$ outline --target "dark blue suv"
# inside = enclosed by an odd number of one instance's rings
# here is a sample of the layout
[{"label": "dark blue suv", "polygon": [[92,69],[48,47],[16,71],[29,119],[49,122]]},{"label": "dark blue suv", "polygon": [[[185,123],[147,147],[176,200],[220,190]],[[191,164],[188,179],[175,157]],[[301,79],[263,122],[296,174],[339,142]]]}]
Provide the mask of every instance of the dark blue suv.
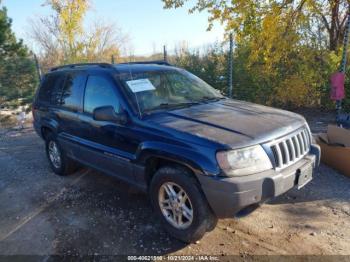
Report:
[{"label": "dark blue suv", "polygon": [[89,166],[130,183],[148,193],[153,207],[169,233],[182,241],[195,242],[215,227],[218,218],[232,217],[239,212],[285,192],[294,187],[301,188],[312,179],[314,167],[318,164],[320,153],[319,147],[314,144],[309,128],[304,118],[296,114],[263,106],[226,98],[199,78],[182,69],[171,66],[164,62],[146,62],[113,65],[109,64],[77,64],[53,68],[43,79],[33,104],[34,126],[37,132],[46,142],[46,152],[53,171],[59,175],[67,175],[81,165]]}]

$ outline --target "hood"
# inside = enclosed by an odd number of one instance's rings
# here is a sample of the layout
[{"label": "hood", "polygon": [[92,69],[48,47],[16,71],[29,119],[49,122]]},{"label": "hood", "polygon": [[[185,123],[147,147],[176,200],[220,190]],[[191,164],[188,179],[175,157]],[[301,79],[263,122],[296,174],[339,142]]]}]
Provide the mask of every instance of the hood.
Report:
[{"label": "hood", "polygon": [[244,147],[269,141],[273,139],[289,133],[306,124],[305,119],[300,115],[290,112],[273,108],[241,101],[228,99],[217,102],[193,106],[188,108],[164,112],[160,114],[154,114],[149,121],[161,126],[173,129],[213,141],[234,148]]}]

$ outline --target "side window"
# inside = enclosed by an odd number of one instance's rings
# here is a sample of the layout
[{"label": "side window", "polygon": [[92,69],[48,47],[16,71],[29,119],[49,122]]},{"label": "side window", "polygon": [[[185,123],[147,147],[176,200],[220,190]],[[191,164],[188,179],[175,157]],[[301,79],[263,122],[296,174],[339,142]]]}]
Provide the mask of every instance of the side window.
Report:
[{"label": "side window", "polygon": [[89,76],[86,86],[84,100],[84,112],[93,113],[94,109],[99,107],[106,106],[113,106],[117,114],[119,111],[119,102],[116,94],[115,93],[113,84],[105,78],[100,76]]},{"label": "side window", "polygon": [[62,92],[62,99],[61,103],[63,107],[75,111],[79,109],[82,100],[82,85],[83,87],[85,76],[79,73],[69,73],[66,78],[66,79]]},{"label": "side window", "polygon": [[39,101],[43,102],[47,102],[55,105],[60,103],[62,86],[64,82],[64,75],[62,74],[51,74],[46,76],[44,81],[40,89],[39,94]]}]

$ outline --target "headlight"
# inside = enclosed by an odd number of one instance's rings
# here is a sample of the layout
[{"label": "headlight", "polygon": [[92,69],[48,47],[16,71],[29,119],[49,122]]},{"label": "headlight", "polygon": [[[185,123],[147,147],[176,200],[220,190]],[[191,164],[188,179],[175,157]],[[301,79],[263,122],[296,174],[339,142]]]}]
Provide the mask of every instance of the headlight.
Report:
[{"label": "headlight", "polygon": [[271,162],[269,158],[261,146],[255,146],[236,150],[219,152],[216,155],[218,163],[220,167],[227,175],[232,176],[240,176],[252,174],[268,170],[273,168]]}]

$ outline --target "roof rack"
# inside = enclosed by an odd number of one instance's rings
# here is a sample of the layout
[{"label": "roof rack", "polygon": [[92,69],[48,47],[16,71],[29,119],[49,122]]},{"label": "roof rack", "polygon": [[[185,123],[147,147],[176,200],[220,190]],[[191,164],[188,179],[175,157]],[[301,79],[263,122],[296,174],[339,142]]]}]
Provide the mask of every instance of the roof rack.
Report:
[{"label": "roof rack", "polygon": [[52,68],[51,67],[50,72],[56,71],[61,69],[72,68],[87,66],[99,66],[105,68],[110,68],[114,67],[110,64],[106,63],[77,63],[75,64],[69,64]]},{"label": "roof rack", "polygon": [[155,60],[153,61],[143,61],[133,62],[129,62],[119,63],[119,65],[135,64],[155,64],[159,65],[172,66],[171,64],[166,61],[162,60]]}]

